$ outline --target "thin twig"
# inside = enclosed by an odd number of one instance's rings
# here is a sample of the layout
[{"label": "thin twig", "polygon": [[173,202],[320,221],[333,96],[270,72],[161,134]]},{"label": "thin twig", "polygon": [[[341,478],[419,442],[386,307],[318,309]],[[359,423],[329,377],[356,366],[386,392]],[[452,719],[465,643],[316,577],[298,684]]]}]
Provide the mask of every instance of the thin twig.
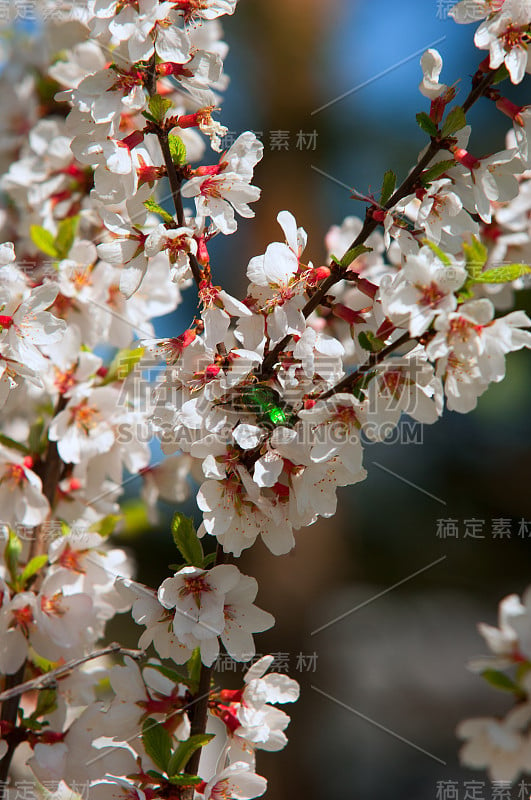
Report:
[{"label": "thin twig", "polygon": [[141,659],[146,653],[142,650],[133,650],[121,647],[119,643],[112,643],[107,647],[91,653],[89,655],[72,660],[34,679],[19,684],[13,688],[0,693],[0,702],[8,701],[25,693],[30,691],[46,689],[56,685],[57,680],[71,673],[73,669],[87,662],[103,656],[116,654],[129,656],[134,659]]}]

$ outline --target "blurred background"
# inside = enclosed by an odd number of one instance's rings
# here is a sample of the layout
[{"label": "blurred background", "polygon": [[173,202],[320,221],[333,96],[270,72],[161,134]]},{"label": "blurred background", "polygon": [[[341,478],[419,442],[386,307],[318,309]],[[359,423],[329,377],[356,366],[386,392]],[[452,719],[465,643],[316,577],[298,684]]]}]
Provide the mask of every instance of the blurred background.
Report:
[{"label": "blurred background", "polygon": [[[435,427],[416,428],[409,443],[372,446],[366,452],[367,481],[339,494],[339,514],[298,533],[296,551],[276,560],[260,543],[242,558],[240,568],[260,581],[259,605],[276,615],[277,628],[257,638],[258,652],[278,654],[276,667],[302,682],[302,698],[292,712],[288,747],[280,754],[259,754],[258,771],[269,777],[269,798],[314,800],[333,796],[404,800],[466,797],[467,781],[486,781],[486,775],[460,769],[455,726],[464,717],[506,712],[510,702],[466,669],[466,660],[487,650],[476,630],[478,620],[495,623],[498,601],[508,593],[524,591],[530,580],[531,494],[528,489],[531,431],[527,400],[531,389],[529,353],[510,357],[507,378],[481,398],[476,411],[466,416],[449,413]],[[215,280],[236,294],[246,293],[246,262],[279,236],[276,214],[288,208],[309,234],[308,257],[318,266],[325,256],[324,237],[329,227],[364,209],[350,197],[352,187],[363,193],[379,191],[384,170],[391,168],[403,179],[427,139],[415,123],[415,114],[430,107],[417,88],[421,79],[420,56],[427,47],[437,47],[445,60],[441,80],[449,85],[460,79],[460,98],[467,97],[470,77],[483,57],[472,45],[475,25],[457,26],[447,15],[452,3],[441,0],[365,3],[354,0],[242,0],[234,17],[223,19],[231,50],[225,67],[232,80],[220,118],[235,135],[249,129],[262,134],[265,152],[254,182],[264,190],[253,221],[240,221],[238,233],[217,243],[212,255]],[[136,549],[141,579],[155,587],[167,574],[166,565],[176,560],[165,525],[160,531],[128,543]],[[475,130],[470,150],[480,156],[503,148],[508,122],[484,101],[470,114]],[[158,335],[177,335],[187,326],[196,306],[192,291],[176,316],[159,321]],[[226,684],[241,682],[241,668],[218,678]],[[440,793],[454,780],[459,794]],[[199,518],[192,501],[185,510]],[[530,300],[522,295],[518,301],[526,308]]]}]

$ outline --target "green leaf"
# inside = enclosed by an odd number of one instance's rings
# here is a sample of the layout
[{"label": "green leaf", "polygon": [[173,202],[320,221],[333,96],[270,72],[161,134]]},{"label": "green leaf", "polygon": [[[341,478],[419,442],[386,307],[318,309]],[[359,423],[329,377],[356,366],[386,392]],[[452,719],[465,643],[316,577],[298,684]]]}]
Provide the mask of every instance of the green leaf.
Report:
[{"label": "green leaf", "polygon": [[20,577],[19,582],[23,587],[30,578],[34,575],[43,567],[48,563],[48,556],[44,554],[42,555],[36,556],[30,560],[24,569]]},{"label": "green leaf", "polygon": [[427,239],[423,239],[422,242],[424,245],[428,246],[437,257],[445,266],[450,267],[452,264],[450,257],[440,248],[431,241]]},{"label": "green leaf", "polygon": [[521,694],[522,690],[518,686],[511,678],[502,672],[494,669],[486,669],[481,674],[484,679],[492,686],[501,690],[517,694]]},{"label": "green leaf", "polygon": [[180,786],[193,786],[198,785],[203,782],[200,777],[184,773],[180,775],[176,775],[169,778],[169,782],[173,785]]},{"label": "green leaf", "polygon": [[172,216],[161,206],[153,198],[149,198],[148,200],[144,201],[144,205],[148,211],[158,214],[166,223],[173,224],[174,220]]},{"label": "green leaf", "polygon": [[5,435],[6,434],[0,434],[0,444],[17,451],[25,455],[30,455],[30,450],[26,446]]},{"label": "green leaf", "polygon": [[54,244],[59,259],[64,259],[67,257],[74,242],[79,222],[79,215],[62,220],[59,224],[57,236],[55,237]]},{"label": "green leaf", "polygon": [[160,673],[176,684],[182,684],[190,688],[194,688],[194,684],[189,678],[174,670],[161,664],[149,663],[148,662],[147,667],[157,670]]},{"label": "green leaf", "polygon": [[59,254],[56,248],[53,235],[43,227],[38,225],[30,225],[30,238],[37,248],[46,254],[54,258],[58,258]]},{"label": "green leaf", "polygon": [[186,742],[182,742],[171,756],[167,768],[167,773],[171,779],[178,775],[188,762],[193,753],[198,749],[204,746],[214,738],[214,734],[197,734],[189,738]]},{"label": "green leaf", "polygon": [[372,248],[368,247],[364,245],[358,245],[358,246],[346,252],[342,258],[338,258],[334,256],[331,257],[332,261],[340,267],[344,269],[348,268],[359,256],[363,254],[368,252],[372,252]]},{"label": "green leaf", "polygon": [[107,373],[100,385],[103,386],[118,380],[122,381],[126,379],[136,366],[144,354],[145,350],[143,347],[129,349],[129,347],[118,351],[110,365]]},{"label": "green leaf", "polygon": [[146,774],[153,778],[159,783],[164,783],[166,782],[166,778],[161,773],[157,772],[154,770],[148,770]]},{"label": "green leaf", "polygon": [[467,270],[471,278],[474,280],[480,275],[485,264],[488,258],[488,248],[473,235],[471,243],[463,243],[463,250],[465,254]]},{"label": "green leaf", "polygon": [[47,440],[43,436],[45,425],[43,417],[39,417],[31,426],[29,431],[28,442],[29,450],[31,453],[42,454],[47,446]]},{"label": "green leaf", "polygon": [[22,551],[22,542],[16,535],[14,532],[10,531],[9,536],[4,553],[4,559],[8,567],[12,579],[16,582],[18,571],[18,563],[20,555]]},{"label": "green leaf", "polygon": [[396,185],[396,174],[391,170],[385,171],[381,193],[380,201],[380,205],[385,206],[394,193]]},{"label": "green leaf", "polygon": [[421,112],[416,115],[416,119],[418,124],[420,128],[432,138],[436,138],[439,132],[437,126],[429,116],[426,112]]},{"label": "green leaf", "polygon": [[40,717],[53,712],[57,707],[57,693],[55,689],[47,689],[43,690],[40,690],[38,694],[37,706],[30,716],[29,720],[36,720]]},{"label": "green leaf", "polygon": [[506,266],[496,267],[475,275],[474,279],[474,283],[490,284],[509,283],[527,274],[531,274],[531,267],[523,264],[512,264]]},{"label": "green leaf", "polygon": [[200,648],[196,648],[187,663],[187,666],[189,679],[194,688],[194,693],[196,692],[199,684],[201,673],[202,665]]},{"label": "green leaf", "polygon": [[455,160],[451,159],[452,160],[444,160],[439,162],[428,169],[420,175],[420,180],[425,187],[432,182],[438,179],[442,175],[450,169],[455,166]]},{"label": "green leaf", "polygon": [[118,523],[122,519],[121,515],[117,515],[109,514],[100,520],[92,524],[89,529],[91,532],[95,532],[105,538],[111,535],[114,531]]},{"label": "green leaf", "polygon": [[444,122],[441,134],[443,139],[448,137],[462,129],[466,124],[466,116],[462,107],[456,106],[448,114]]},{"label": "green leaf", "polygon": [[385,346],[385,342],[377,337],[370,331],[363,331],[358,336],[358,340],[360,345],[363,349],[372,353],[376,353],[382,350]]},{"label": "green leaf", "polygon": [[204,555],[202,546],[194,527],[193,520],[187,517],[178,511],[174,516],[172,522],[172,533],[175,544],[185,561],[189,565],[202,568],[204,565]]},{"label": "green leaf", "polygon": [[178,166],[186,163],[187,155],[186,146],[180,137],[176,135],[168,135],[168,142],[173,163]]},{"label": "green leaf", "polygon": [[157,94],[151,97],[149,101],[149,109],[156,122],[162,122],[167,112],[173,105],[172,101]]},{"label": "green leaf", "polygon": [[496,71],[492,85],[496,85],[507,79],[510,75],[508,69],[503,63],[497,71]]},{"label": "green leaf", "polygon": [[162,725],[152,718],[148,718],[143,724],[142,735],[142,741],[147,753],[159,768],[166,772],[171,753],[172,747],[171,735]]}]

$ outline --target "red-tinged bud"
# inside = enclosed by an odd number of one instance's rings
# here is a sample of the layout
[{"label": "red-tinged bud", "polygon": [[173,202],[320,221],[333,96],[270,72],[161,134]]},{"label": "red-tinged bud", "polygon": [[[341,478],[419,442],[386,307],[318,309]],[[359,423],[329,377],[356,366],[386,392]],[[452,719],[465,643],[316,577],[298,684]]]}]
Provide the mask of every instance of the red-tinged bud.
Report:
[{"label": "red-tinged bud", "polygon": [[193,77],[193,72],[187,69],[183,65],[172,62],[167,62],[156,65],[156,72],[158,76]]},{"label": "red-tinged bud", "polygon": [[356,285],[359,290],[369,298],[374,299],[380,288],[368,280],[363,278],[359,279]]},{"label": "red-tinged bud", "polygon": [[350,325],[359,324],[365,322],[364,317],[357,312],[346,306],[339,303],[334,305],[333,310],[333,315],[345,321]]},{"label": "red-tinged bud", "polygon": [[320,266],[320,267],[313,269],[307,274],[305,279],[308,286],[311,287],[317,286],[320,282],[326,279],[330,276],[331,272],[330,268],[326,266]]},{"label": "red-tinged bud", "polygon": [[376,337],[380,339],[385,339],[395,331],[396,327],[390,320],[386,319],[379,328],[376,333]]},{"label": "red-tinged bud", "polygon": [[229,708],[220,707],[218,706],[217,710],[217,714],[222,721],[232,734],[242,725],[235,715]]},{"label": "red-tinged bud", "polygon": [[68,485],[68,490],[71,492],[77,491],[81,489],[82,488],[82,484],[80,480],[76,478],[71,478]]},{"label": "red-tinged bud", "polygon": [[519,125],[523,127],[524,125],[522,114],[524,107],[517,105],[505,97],[501,97],[496,102],[496,107],[503,113]]},{"label": "red-tinged bud", "polygon": [[382,209],[373,208],[371,213],[374,220],[380,223],[384,222],[387,215],[386,211]]},{"label": "red-tinged bud", "polygon": [[220,174],[226,166],[226,161],[222,164],[213,165],[207,166],[201,166],[197,168],[192,170],[192,175],[198,177],[207,176],[207,175],[211,176]]},{"label": "red-tinged bud", "polygon": [[243,695],[243,689],[235,690],[230,690],[226,689],[219,692],[219,696],[222,702],[227,703],[240,703]]},{"label": "red-tinged bud", "polygon": [[204,265],[208,265],[210,262],[207,246],[204,237],[202,237],[197,240],[198,244],[197,258],[200,264]]},{"label": "red-tinged bud", "polygon": [[38,739],[39,743],[50,744],[54,744],[62,742],[66,736],[66,732],[60,733],[62,732],[48,731],[44,730],[41,734],[40,732]]},{"label": "red-tinged bud", "polygon": [[430,110],[430,119],[437,125],[441,122],[444,116],[445,111],[447,103],[443,95],[442,97],[438,97],[432,100]]},{"label": "red-tinged bud", "polygon": [[13,323],[13,318],[10,316],[0,315],[0,327],[7,329],[11,327]]},{"label": "red-tinged bud", "polygon": [[221,369],[218,365],[214,364],[210,364],[205,370],[205,377],[209,380],[216,378],[219,373]]},{"label": "red-tinged bud", "polygon": [[104,378],[107,376],[109,369],[104,366],[100,366],[96,372],[96,373],[98,377]]},{"label": "red-tinged bud", "polygon": [[144,140],[144,134],[142,131],[136,130],[130,134],[119,142],[118,143],[126,146],[130,151]]},{"label": "red-tinged bud", "polygon": [[24,457],[23,462],[24,467],[28,469],[32,469],[34,465],[34,460],[32,456],[28,456]]},{"label": "red-tinged bud", "polygon": [[316,400],[311,398],[306,398],[304,401],[304,409],[307,410],[311,410],[315,405],[316,404]]},{"label": "red-tinged bud", "polygon": [[466,149],[456,147],[451,149],[455,159],[455,160],[463,166],[471,170],[478,168],[480,165],[481,161],[469,153]]}]

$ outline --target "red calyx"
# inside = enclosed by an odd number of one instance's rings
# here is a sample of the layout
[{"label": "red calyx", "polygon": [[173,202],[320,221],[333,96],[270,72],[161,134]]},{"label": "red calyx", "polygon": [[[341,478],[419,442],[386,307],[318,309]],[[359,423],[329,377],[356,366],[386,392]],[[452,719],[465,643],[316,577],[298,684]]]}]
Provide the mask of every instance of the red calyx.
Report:
[{"label": "red calyx", "polygon": [[13,323],[13,319],[11,316],[1,315],[0,316],[0,327],[7,329],[11,327]]},{"label": "red calyx", "polygon": [[347,322],[349,325],[360,324],[364,322],[364,317],[357,312],[342,304],[340,303],[334,305],[333,310],[333,315]]},{"label": "red calyx", "polygon": [[481,161],[472,155],[465,149],[456,147],[452,149],[455,160],[463,166],[471,170],[475,169],[480,166]]},{"label": "red calyx", "polygon": [[137,130],[134,131],[122,140],[121,139],[121,144],[125,145],[130,151],[144,140],[144,132]]},{"label": "red calyx", "polygon": [[523,127],[524,123],[522,116],[523,107],[517,105],[505,97],[500,97],[496,102],[496,107],[503,113],[519,125]]}]

